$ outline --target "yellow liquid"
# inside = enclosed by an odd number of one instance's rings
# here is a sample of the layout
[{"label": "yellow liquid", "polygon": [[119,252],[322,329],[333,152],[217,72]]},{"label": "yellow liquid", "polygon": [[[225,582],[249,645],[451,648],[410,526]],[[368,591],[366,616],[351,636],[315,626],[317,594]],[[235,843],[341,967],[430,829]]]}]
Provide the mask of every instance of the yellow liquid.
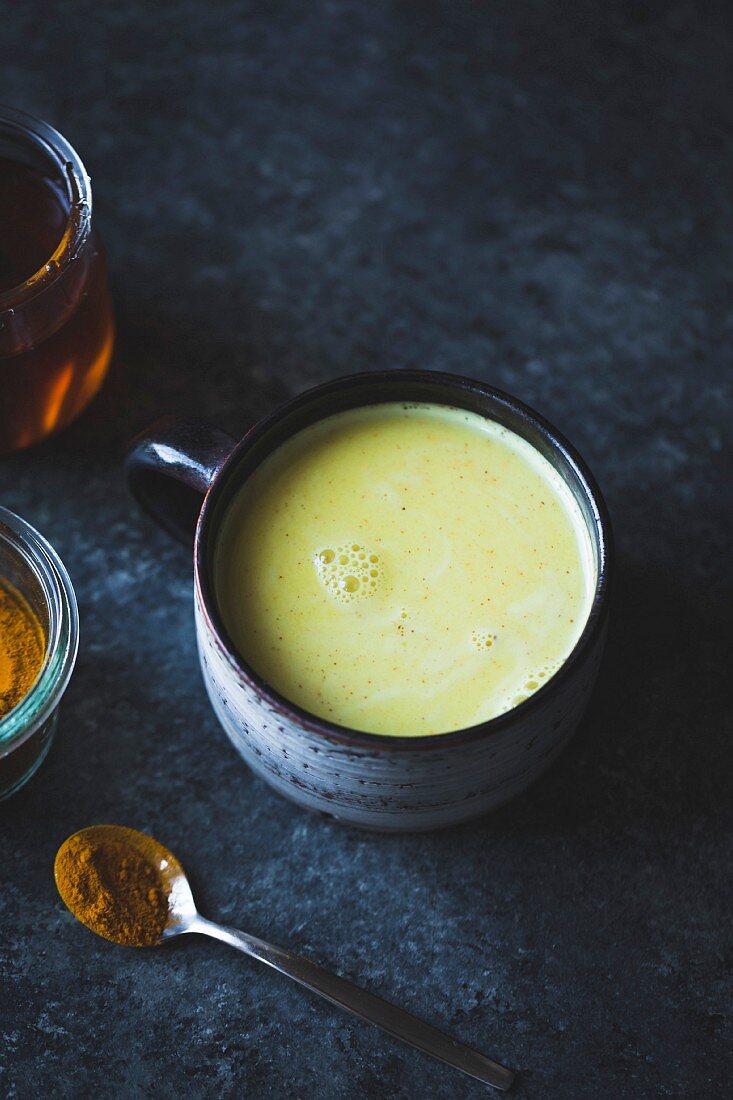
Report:
[{"label": "yellow liquid", "polygon": [[225,513],[216,552],[215,587],[223,621],[238,651],[272,687],[307,711],[343,726],[384,735],[434,735],[478,724],[516,705],[547,681],[570,653],[588,618],[595,580],[590,539],[576,501],[547,460],[518,435],[474,413],[442,405],[385,403],[338,413],[301,431],[271,454],[242,486]]}]

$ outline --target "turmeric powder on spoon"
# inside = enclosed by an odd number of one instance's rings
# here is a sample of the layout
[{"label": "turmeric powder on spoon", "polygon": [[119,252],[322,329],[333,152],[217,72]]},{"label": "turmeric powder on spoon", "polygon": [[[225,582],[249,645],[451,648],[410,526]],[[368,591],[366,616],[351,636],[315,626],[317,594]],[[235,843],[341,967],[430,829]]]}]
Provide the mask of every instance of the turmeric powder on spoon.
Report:
[{"label": "turmeric powder on spoon", "polygon": [[101,937],[126,946],[137,947],[153,946],[159,942],[168,919],[170,890],[165,872],[168,866],[167,851],[152,838],[121,826],[97,826],[85,829],[69,837],[58,850],[54,867],[56,885],[64,902],[76,918]]}]

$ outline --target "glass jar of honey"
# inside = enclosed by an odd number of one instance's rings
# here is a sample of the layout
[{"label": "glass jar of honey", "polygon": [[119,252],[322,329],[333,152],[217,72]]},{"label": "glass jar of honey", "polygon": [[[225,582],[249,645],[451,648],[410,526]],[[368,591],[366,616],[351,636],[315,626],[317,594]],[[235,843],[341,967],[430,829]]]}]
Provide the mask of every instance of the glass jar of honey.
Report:
[{"label": "glass jar of honey", "polygon": [[103,250],[92,220],[91,184],[80,158],[67,141],[52,127],[14,109],[0,106],[0,454],[33,444],[69,423],[95,396],[107,372],[113,346],[114,326]]}]

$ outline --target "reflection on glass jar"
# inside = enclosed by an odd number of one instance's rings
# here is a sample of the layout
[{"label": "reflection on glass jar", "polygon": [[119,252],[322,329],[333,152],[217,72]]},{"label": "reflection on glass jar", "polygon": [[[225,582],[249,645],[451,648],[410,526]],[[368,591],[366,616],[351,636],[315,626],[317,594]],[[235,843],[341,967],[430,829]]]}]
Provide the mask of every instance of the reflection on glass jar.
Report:
[{"label": "reflection on glass jar", "polygon": [[14,653],[9,630],[1,639],[0,666],[3,681],[0,685],[0,703],[8,704],[11,709],[0,709],[0,799],[13,794],[34,774],[49,750],[57,722],[58,707],[74,667],[78,644],[78,618],[76,601],[68,574],[52,547],[29,524],[0,506],[0,580],[5,600],[0,610],[8,617],[13,614],[16,621],[14,633],[18,640],[24,641],[18,624],[19,616],[26,616],[26,627],[38,635],[38,667],[30,667],[36,660],[26,643],[23,653]]},{"label": "reflection on glass jar", "polygon": [[0,107],[0,395],[0,454],[33,444],[72,421],[96,394],[107,372],[113,346],[114,328],[103,248],[92,222],[91,182],[78,155],[63,137],[51,127],[11,108]]}]

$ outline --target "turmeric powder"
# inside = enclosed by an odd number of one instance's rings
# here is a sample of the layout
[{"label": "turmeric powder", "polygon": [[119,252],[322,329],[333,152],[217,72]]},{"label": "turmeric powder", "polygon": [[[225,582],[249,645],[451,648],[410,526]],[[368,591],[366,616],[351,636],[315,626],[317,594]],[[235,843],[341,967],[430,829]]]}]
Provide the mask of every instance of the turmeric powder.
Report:
[{"label": "turmeric powder", "polygon": [[7,580],[1,579],[0,584],[0,719],[27,695],[37,678],[43,664],[45,649],[45,637],[40,623],[23,596]]},{"label": "turmeric powder", "polygon": [[169,888],[163,870],[167,866],[165,849],[151,838],[121,826],[93,826],[73,835],[59,847],[54,868],[56,884],[62,899],[75,917],[100,936],[126,946],[151,946],[159,942],[167,921]]}]

